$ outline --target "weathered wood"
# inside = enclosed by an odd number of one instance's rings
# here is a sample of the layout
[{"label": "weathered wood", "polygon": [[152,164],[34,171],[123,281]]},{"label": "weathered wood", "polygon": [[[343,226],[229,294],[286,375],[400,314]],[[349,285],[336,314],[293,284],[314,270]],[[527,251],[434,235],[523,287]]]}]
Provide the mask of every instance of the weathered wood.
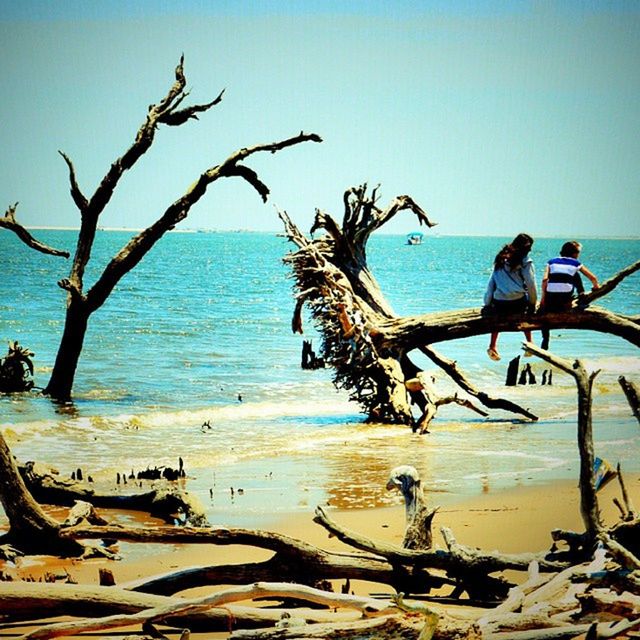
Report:
[{"label": "weathered wood", "polygon": [[71,540],[64,540],[59,537],[60,524],[47,515],[32,497],[20,475],[15,461],[0,431],[0,500],[10,525],[9,532],[0,538],[3,543],[8,543],[24,552],[35,553],[49,553],[67,555],[79,555],[84,548],[78,542]]},{"label": "weathered wood", "polygon": [[626,521],[633,521],[636,517],[636,512],[628,493],[622,472],[621,465],[618,461],[616,469],[617,473],[616,474],[621,491],[624,507],[622,510],[622,519]]},{"label": "weathered wood", "polygon": [[421,434],[428,433],[428,428],[440,407],[452,403],[457,404],[475,412],[484,417],[488,416],[489,414],[473,404],[470,400],[458,397],[457,393],[452,396],[442,396],[436,391],[435,384],[435,380],[433,376],[426,376],[420,372],[416,377],[405,381],[405,386],[410,393],[412,402],[419,405],[423,412],[421,416],[413,428],[413,431]]},{"label": "weathered wood", "polygon": [[60,152],[68,168],[71,196],[80,214],[80,224],[75,253],[69,276],[58,283],[67,293],[67,305],[64,330],[52,372],[44,393],[58,400],[68,400],[71,396],[74,378],[91,314],[101,307],[123,276],[135,267],[163,236],[188,215],[190,210],[205,194],[209,186],[221,178],[237,177],[242,179],[256,190],[264,202],[268,199],[269,189],[259,178],[257,173],[242,163],[256,153],[274,153],[306,141],[321,142],[319,135],[302,133],[287,139],[240,149],[221,162],[202,172],[185,193],[175,200],[154,223],[136,235],[112,258],[94,284],[85,292],[84,276],[96,234],[99,218],[109,203],[125,172],[132,168],[152,145],[160,125],[179,126],[221,102],[224,91],[210,102],[184,107],[183,102],[189,94],[183,67],[184,60],[182,56],[175,70],[175,80],[164,98],[149,107],[145,118],[129,148],[113,162],[91,197],[85,196],[77,181],[74,165],[69,157]]},{"label": "weathered wood", "polygon": [[515,356],[509,363],[507,370],[505,382],[505,386],[516,386],[518,379],[518,374],[519,368],[520,356]]},{"label": "weathered wood", "polygon": [[438,366],[464,391],[477,399],[485,406],[490,409],[499,409],[510,412],[520,414],[532,420],[538,420],[538,417],[529,410],[507,399],[492,396],[476,387],[458,367],[456,362],[444,356],[430,346],[422,346],[419,350],[428,357]]},{"label": "weathered wood", "polygon": [[596,540],[603,529],[596,493],[594,473],[594,454],[592,428],[592,395],[593,383],[600,370],[593,372],[589,375],[579,359],[572,362],[554,355],[549,352],[539,348],[531,342],[524,342],[523,348],[572,376],[576,382],[578,394],[578,442],[580,457],[580,481],[581,512],[586,532],[592,541]]},{"label": "weathered wood", "polygon": [[600,283],[597,289],[593,289],[589,292],[582,294],[578,299],[573,302],[574,306],[578,306],[583,307],[604,296],[611,292],[619,283],[627,277],[640,269],[640,259],[619,271],[618,273],[606,280]]},{"label": "weathered wood", "polygon": [[326,640],[353,639],[364,640],[373,639],[383,640],[387,638],[396,640],[403,638],[418,638],[420,633],[420,625],[422,621],[395,616],[388,616],[383,618],[344,623],[332,623],[299,625],[269,629],[233,631],[228,640],[298,640],[311,639]]},{"label": "weathered wood", "polygon": [[199,598],[181,599],[130,614],[117,614],[104,617],[48,624],[24,635],[25,640],[40,640],[95,631],[102,631],[149,621],[158,622],[174,617],[197,614],[233,602],[258,598],[282,599],[287,598],[302,599],[327,606],[355,609],[368,616],[394,612],[396,606],[390,602],[378,601],[353,595],[339,594],[323,591],[300,585],[292,585],[285,583],[256,583],[251,585],[229,589]]},{"label": "weathered wood", "polygon": [[640,392],[637,386],[634,382],[627,380],[625,376],[619,376],[618,381],[625,395],[634,415],[640,423]]},{"label": "weathered wood", "polygon": [[[65,615],[74,617],[124,615],[182,603],[181,599],[159,595],[136,592],[116,586],[105,587],[73,584],[26,582],[0,582],[0,615],[5,616],[4,620],[38,620]],[[231,623],[239,627],[252,628],[274,625],[286,609],[280,608],[260,608],[229,604],[222,608],[212,608],[188,616],[178,615],[165,618],[162,623],[179,628],[188,626],[195,631],[228,631]],[[305,612],[305,618],[312,622],[325,622],[331,620],[353,620],[358,614],[351,610],[337,615],[330,611],[314,610]]]},{"label": "weathered wood", "polygon": [[582,614],[606,612],[621,617],[635,617],[640,616],[640,596],[627,592],[617,594],[605,589],[591,589],[586,593],[579,595],[578,599],[582,607]]},{"label": "weathered wood", "polygon": [[[322,507],[317,507],[314,521],[321,525],[343,542],[358,549],[386,558],[393,564],[410,563],[417,567],[426,567],[440,569],[463,569],[468,568],[489,573],[508,569],[526,571],[532,561],[538,561],[541,570],[552,571],[567,567],[566,563],[545,560],[545,553],[504,554],[473,549],[457,543],[450,545],[454,551],[405,549],[383,541],[374,541],[343,527],[331,519]],[[453,535],[445,529],[450,541],[454,541]]]},{"label": "weathered wood", "polygon": [[[366,261],[366,243],[371,233],[403,210],[416,214],[422,223],[429,219],[409,196],[398,196],[385,210],[377,205],[377,189],[369,196],[366,184],[346,191],[343,198],[344,212],[341,226],[327,213],[317,211],[312,231],[323,229],[327,234],[310,240],[300,231],[285,213],[280,213],[287,236],[298,248],[284,258],[291,267],[298,291],[293,326],[295,331],[301,331],[301,310],[303,303],[308,307],[323,336],[322,355],[327,365],[333,368],[335,385],[348,390],[352,398],[360,404],[369,420],[410,425],[415,431],[417,423],[422,432],[434,414],[433,400],[407,387],[407,381],[416,378],[420,371],[410,357],[412,351],[430,349],[434,343],[497,331],[512,331],[545,327],[561,327],[587,329],[613,333],[640,347],[640,325],[637,318],[630,318],[601,309],[573,309],[569,312],[536,315],[490,316],[479,309],[467,309],[409,317],[398,317],[385,299]],[[635,270],[627,269],[611,281],[609,291]],[[409,400],[420,407],[423,415],[417,421],[410,412]],[[505,402],[499,408],[524,412]],[[461,377],[451,377],[459,385]]]},{"label": "weathered wood", "polygon": [[432,548],[432,522],[438,508],[429,508],[426,503],[420,477],[416,468],[409,465],[401,465],[391,470],[386,489],[399,489],[405,501],[405,517],[406,523],[404,539],[402,544],[403,548],[419,550]]},{"label": "weathered wood", "polygon": [[199,567],[143,579],[127,586],[132,589],[157,594],[170,594],[187,589],[213,583],[230,584],[244,584],[255,581],[288,580],[305,584],[326,579],[356,579],[391,585],[397,589],[416,593],[428,591],[450,583],[446,578],[431,575],[418,567],[410,570],[395,566],[386,560],[372,556],[357,556],[332,553],[295,539],[276,533],[236,528],[193,528],[159,527],[152,529],[130,528],[117,526],[97,527],[80,526],[61,530],[60,534],[63,538],[78,539],[111,539],[135,542],[167,542],[217,544],[221,545],[242,544],[274,551],[275,555],[265,562]]},{"label": "weathered wood", "polygon": [[[560,640],[577,638],[586,633],[592,628],[592,623],[588,623],[541,629],[534,629],[522,631],[512,631],[498,632],[483,634],[483,640]],[[632,621],[623,620],[615,624],[612,624],[607,622],[596,624],[596,638],[604,640],[610,638],[614,638],[621,637],[621,634],[640,625],[640,618]]]},{"label": "weathered wood", "polygon": [[383,349],[409,351],[423,345],[486,334],[496,331],[503,332],[509,331],[538,330],[545,326],[570,329],[589,330],[613,334],[626,340],[636,346],[640,346],[640,323],[637,319],[615,314],[602,308],[593,307],[585,310],[576,309],[568,312],[550,313],[538,316],[534,315],[485,316],[480,308],[474,308],[389,319],[382,322],[378,328],[380,333],[375,342],[377,347]]},{"label": "weathered wood", "polygon": [[43,253],[56,256],[60,256],[65,258],[69,258],[70,252],[53,248],[35,239],[26,228],[17,221],[15,216],[17,207],[19,203],[17,202],[9,206],[3,217],[0,217],[0,228],[5,228],[15,233],[22,242],[31,248]]},{"label": "weathered wood", "polygon": [[30,493],[38,502],[63,506],[72,505],[77,501],[85,502],[97,507],[145,511],[168,522],[174,523],[176,514],[179,510],[184,516],[186,523],[192,526],[203,526],[207,524],[204,508],[195,498],[175,484],[165,480],[156,480],[144,491],[132,485],[127,489],[100,491],[91,483],[61,477],[56,470],[41,464],[30,461],[19,466],[20,472]]}]

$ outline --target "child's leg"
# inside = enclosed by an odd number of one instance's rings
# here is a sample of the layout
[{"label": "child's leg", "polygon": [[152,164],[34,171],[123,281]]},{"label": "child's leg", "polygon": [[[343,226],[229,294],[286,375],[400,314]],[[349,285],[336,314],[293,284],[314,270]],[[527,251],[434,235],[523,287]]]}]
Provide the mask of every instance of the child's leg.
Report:
[{"label": "child's leg", "polygon": [[500,356],[497,350],[497,343],[499,332],[492,332],[491,335],[489,348],[487,349],[487,353],[491,359],[496,361],[500,360]]},{"label": "child's leg", "polygon": [[545,350],[548,350],[549,346],[550,336],[550,330],[547,328],[543,328],[541,329],[542,339],[541,344],[541,348]]}]

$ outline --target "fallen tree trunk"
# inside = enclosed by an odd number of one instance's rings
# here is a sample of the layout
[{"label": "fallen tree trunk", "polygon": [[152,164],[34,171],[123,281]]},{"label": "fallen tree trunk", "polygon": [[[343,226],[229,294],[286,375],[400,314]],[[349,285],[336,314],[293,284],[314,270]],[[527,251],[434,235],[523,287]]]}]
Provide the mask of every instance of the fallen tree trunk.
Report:
[{"label": "fallen tree trunk", "polygon": [[379,557],[368,555],[347,555],[329,552],[290,537],[270,532],[232,528],[187,528],[162,527],[146,530],[140,528],[81,526],[62,530],[59,535],[71,539],[107,538],[135,542],[162,542],[216,544],[223,545],[242,544],[274,551],[275,555],[265,562],[203,567],[198,567],[148,579],[129,585],[133,590],[159,594],[172,594],[187,589],[214,583],[231,584],[244,584],[248,582],[282,580],[310,584],[329,579],[355,579],[390,585],[400,591],[423,593],[454,583],[446,577],[431,575],[426,569],[396,566]]},{"label": "fallen tree trunk", "polygon": [[[384,210],[378,206],[376,188],[369,196],[366,184],[346,191],[343,198],[344,210],[341,226],[328,214],[317,210],[312,231],[324,230],[324,235],[310,239],[303,235],[285,212],[280,213],[287,237],[297,248],[283,259],[291,268],[297,292],[292,329],[302,333],[302,309],[306,304],[322,337],[322,360],[334,370],[334,384],[348,391],[352,399],[358,402],[370,421],[404,424],[423,431],[438,410],[437,397],[430,397],[423,390],[406,384],[419,376],[421,370],[412,359],[412,351],[420,350],[442,369],[459,387],[489,408],[507,410],[536,420],[536,413],[504,399],[493,398],[475,388],[455,364],[433,351],[432,344],[498,331],[516,331],[546,328],[568,328],[599,331],[616,335],[640,347],[640,320],[597,308],[585,309],[577,307],[568,312],[531,315],[498,316],[479,309],[462,309],[410,317],[398,317],[385,298],[367,263],[366,249],[369,236],[403,210],[415,214],[420,224],[435,226],[422,209],[409,195],[398,196]],[[600,296],[591,295],[584,304],[611,291],[627,277],[640,269],[639,260],[603,283]],[[420,415],[414,415],[413,406],[418,407]]]},{"label": "fallen tree trunk", "polygon": [[[180,604],[180,599],[132,591],[115,586],[104,587],[68,584],[17,582],[0,582],[0,614],[7,620],[16,621],[39,620],[64,615],[75,617],[125,615]],[[284,610],[241,606],[237,605],[210,609],[189,615],[188,619],[183,615],[177,614],[166,617],[163,622],[168,625],[183,628],[188,625],[193,631],[227,631],[231,625],[253,628],[271,626],[279,620]],[[320,622],[336,618],[325,611],[306,612],[307,619]]]},{"label": "fallen tree trunk", "polygon": [[598,331],[615,335],[624,339],[636,346],[640,346],[640,322],[636,319],[616,314],[602,308],[593,308],[535,315],[526,314],[505,316],[486,315],[481,308],[465,309],[392,319],[382,322],[379,327],[381,335],[377,336],[375,342],[382,349],[409,351],[423,345],[486,334],[496,331],[502,332],[509,331],[538,330],[544,327]]},{"label": "fallen tree trunk", "polygon": [[193,616],[233,602],[257,598],[280,599],[301,599],[326,606],[356,609],[367,616],[393,612],[395,608],[391,602],[383,602],[357,596],[331,593],[299,585],[293,585],[282,583],[255,583],[255,584],[222,591],[214,594],[192,599],[176,599],[133,613],[119,614],[70,622],[53,623],[30,632],[23,636],[25,640],[46,640],[57,637],[110,629],[148,622],[163,622],[179,616]]},{"label": "fallen tree trunk", "polygon": [[87,502],[96,507],[145,511],[168,522],[173,523],[180,513],[182,519],[191,526],[205,526],[207,522],[203,506],[185,491],[175,484],[165,480],[154,481],[147,490],[138,490],[134,485],[116,490],[108,491],[98,491],[91,483],[60,477],[56,470],[41,464],[30,461],[19,466],[20,473],[31,495],[40,503],[64,506],[70,506],[77,501]]}]

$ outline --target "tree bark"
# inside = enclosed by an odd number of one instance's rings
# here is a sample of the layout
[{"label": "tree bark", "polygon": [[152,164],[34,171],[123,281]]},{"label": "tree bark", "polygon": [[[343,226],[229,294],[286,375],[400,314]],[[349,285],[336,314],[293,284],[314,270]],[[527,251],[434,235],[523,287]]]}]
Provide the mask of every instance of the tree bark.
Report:
[{"label": "tree bark", "polygon": [[71,398],[72,387],[83,346],[89,319],[89,313],[85,300],[78,296],[70,295],[69,297],[63,333],[50,379],[43,393],[57,400],[67,400]]},{"label": "tree bark", "polygon": [[17,222],[15,215],[18,203],[13,204],[7,210],[4,217],[0,217],[0,228],[5,228],[15,233],[22,242],[31,248],[46,254],[68,258],[70,256],[69,252],[51,247],[37,240],[31,235],[27,229]]},{"label": "tree bark", "polygon": [[[324,229],[325,235],[310,239],[303,235],[285,212],[279,212],[288,239],[298,248],[283,259],[292,269],[297,291],[293,325],[294,331],[302,331],[301,308],[306,304],[322,334],[322,358],[334,370],[334,384],[349,391],[351,398],[359,403],[369,420],[409,425],[415,430],[418,425],[428,423],[438,409],[435,401],[420,390],[408,388],[406,383],[420,374],[420,368],[411,360],[411,351],[420,350],[442,368],[461,389],[480,400],[485,406],[514,412],[535,420],[535,413],[504,399],[492,398],[472,385],[458,367],[432,350],[432,344],[498,331],[515,331],[555,327],[595,330],[616,335],[640,347],[640,320],[596,308],[590,309],[574,308],[570,312],[533,315],[496,316],[479,309],[465,309],[406,317],[397,316],[385,298],[367,264],[366,243],[371,234],[400,212],[408,211],[416,215],[420,224],[434,225],[423,210],[408,196],[398,196],[384,210],[378,206],[376,188],[369,196],[366,184],[346,191],[343,198],[344,210],[341,226],[328,214],[317,211],[311,232]],[[602,294],[610,292],[629,275],[640,269],[640,260],[603,283]],[[419,407],[421,415],[415,417],[411,405]],[[592,294],[587,302],[600,297]]]},{"label": "tree bark", "polygon": [[0,500],[10,524],[10,531],[2,537],[2,542],[7,542],[28,553],[48,553],[56,555],[79,555],[83,549],[81,545],[73,540],[63,539],[59,536],[60,524],[48,516],[44,512],[28,491],[19,473],[14,459],[1,432],[0,434]]}]

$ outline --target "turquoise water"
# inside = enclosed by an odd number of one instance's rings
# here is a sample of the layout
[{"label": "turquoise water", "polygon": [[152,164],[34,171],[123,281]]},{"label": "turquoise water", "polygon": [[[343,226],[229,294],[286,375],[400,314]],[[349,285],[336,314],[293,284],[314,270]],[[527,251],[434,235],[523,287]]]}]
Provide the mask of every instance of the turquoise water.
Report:
[{"label": "turquoise water", "polygon": [[[536,385],[504,389],[506,362],[520,351],[521,333],[500,335],[501,363],[486,358],[487,335],[436,345],[437,350],[457,361],[478,386],[521,403],[542,417],[535,425],[498,411],[486,419],[457,407],[442,407],[428,435],[418,437],[402,426],[364,425],[358,408],[332,387],[330,371],[303,371],[299,368],[302,337],[291,333],[292,285],[281,259],[292,246],[276,234],[211,232],[168,234],[120,284],[104,306],[93,315],[76,378],[73,406],[59,407],[34,393],[0,397],[0,426],[19,459],[36,459],[56,466],[65,475],[80,465],[97,479],[112,484],[116,473],[184,460],[190,478],[188,487],[206,504],[212,521],[251,522],[274,512],[307,509],[324,502],[343,507],[363,507],[394,503],[399,498],[384,491],[388,470],[398,464],[414,464],[439,503],[461,496],[555,478],[577,478],[575,387],[569,377],[556,373],[553,387]],[[438,237],[427,235],[424,245],[409,247],[400,236],[374,236],[369,243],[369,262],[395,312],[403,315],[480,305],[494,255],[504,238]],[[0,251],[3,273],[0,283],[0,341],[17,340],[35,352],[36,385],[45,386],[53,364],[63,326],[65,295],[55,282],[68,275],[69,262],[28,250],[9,232],[0,233]],[[594,412],[596,453],[629,470],[640,471],[640,430],[616,381],[621,373],[640,382],[638,349],[619,339],[590,332],[552,331],[552,350],[560,356],[582,358],[590,369],[603,369],[597,379]],[[583,262],[603,280],[640,257],[640,240],[585,240]],[[128,232],[100,231],[85,280],[91,284],[106,262],[131,237]],[[636,273],[605,299],[602,306],[629,314],[640,314],[640,277]],[[33,232],[41,241],[74,252],[75,232],[58,230]],[[562,240],[538,239],[532,253],[540,277],[545,260],[557,253]],[[319,339],[308,318],[304,335],[319,346]],[[443,392],[453,388],[442,374],[435,383]],[[545,365],[531,360],[539,379]],[[431,371],[429,362],[415,358]]]}]

